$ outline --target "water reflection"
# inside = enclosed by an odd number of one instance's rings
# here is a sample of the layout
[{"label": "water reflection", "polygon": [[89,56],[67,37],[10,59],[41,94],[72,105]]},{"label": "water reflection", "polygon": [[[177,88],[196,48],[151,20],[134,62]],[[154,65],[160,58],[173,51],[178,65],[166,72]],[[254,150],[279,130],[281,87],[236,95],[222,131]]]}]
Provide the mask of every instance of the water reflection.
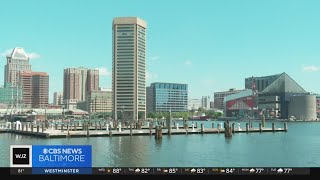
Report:
[{"label": "water reflection", "polygon": [[157,149],[161,149],[162,139],[163,138],[159,139],[155,139],[155,146]]},{"label": "water reflection", "polygon": [[[186,167],[190,166],[205,167],[220,167],[235,166],[239,167],[258,166],[262,166],[266,167],[273,166],[316,167],[320,167],[320,143],[319,139],[320,135],[320,123],[305,123],[288,123],[289,127],[288,132],[270,133],[234,133],[232,138],[228,139],[224,138],[224,133],[216,134],[206,134],[170,135],[163,135],[162,140],[156,141],[154,136],[149,136],[103,137],[75,138],[46,139],[5,133],[0,135],[0,167],[9,167],[10,157],[9,155],[10,151],[9,144],[15,144],[68,145],[92,145],[93,167],[104,167],[111,166],[124,167],[126,166],[139,167],[143,166],[148,167]],[[276,123],[276,127],[283,127],[283,123]],[[207,123],[204,127],[211,127],[213,123]],[[267,127],[271,128],[271,123],[267,121]],[[241,127],[244,128],[244,124],[241,121]],[[257,127],[258,123],[253,125]]]},{"label": "water reflection", "polygon": [[[109,153],[105,155],[106,160],[113,160],[109,163],[111,167],[112,166],[123,167],[128,166],[132,167],[143,166],[147,166],[147,162],[149,157],[149,150],[148,148],[149,138],[145,136],[130,136],[126,137],[114,137],[110,139],[109,143],[110,147],[107,148],[111,150],[110,151]],[[101,149],[102,152],[105,149]]]},{"label": "water reflection", "polygon": [[230,144],[232,141],[232,137],[230,138],[225,138],[225,142],[228,144]]}]

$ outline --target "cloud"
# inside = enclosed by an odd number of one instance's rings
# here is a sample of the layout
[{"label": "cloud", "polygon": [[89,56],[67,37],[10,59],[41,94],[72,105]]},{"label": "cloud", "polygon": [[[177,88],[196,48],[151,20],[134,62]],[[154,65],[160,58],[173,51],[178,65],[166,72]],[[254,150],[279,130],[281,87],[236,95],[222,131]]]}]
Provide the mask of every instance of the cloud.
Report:
[{"label": "cloud", "polygon": [[158,78],[158,74],[149,72],[146,72],[146,79],[149,80],[153,80]]},{"label": "cloud", "polygon": [[0,57],[7,57],[5,56],[10,55],[13,49],[9,49],[5,50],[5,51],[0,53]]},{"label": "cloud", "polygon": [[185,65],[190,66],[192,65],[192,62],[190,60],[186,60],[188,61],[185,61]]},{"label": "cloud", "polygon": [[160,59],[160,57],[158,56],[154,56],[150,57],[151,62],[152,61],[156,61]]},{"label": "cloud", "polygon": [[31,59],[36,59],[40,58],[40,55],[37,53],[31,52],[33,53],[27,53],[27,56]]},{"label": "cloud", "polygon": [[[29,53],[26,53],[29,58],[32,59],[36,59],[40,58],[40,54],[33,52]],[[14,49],[8,49],[4,51],[5,52],[0,53],[0,57],[5,57],[11,54],[13,50]]]},{"label": "cloud", "polygon": [[305,66],[303,67],[303,71],[310,72],[315,72],[320,70],[320,68],[313,65],[309,66]]},{"label": "cloud", "polygon": [[110,76],[111,74],[110,70],[109,72],[107,68],[103,67],[98,67],[100,68],[96,68],[94,69],[99,70],[99,75],[104,76]]}]

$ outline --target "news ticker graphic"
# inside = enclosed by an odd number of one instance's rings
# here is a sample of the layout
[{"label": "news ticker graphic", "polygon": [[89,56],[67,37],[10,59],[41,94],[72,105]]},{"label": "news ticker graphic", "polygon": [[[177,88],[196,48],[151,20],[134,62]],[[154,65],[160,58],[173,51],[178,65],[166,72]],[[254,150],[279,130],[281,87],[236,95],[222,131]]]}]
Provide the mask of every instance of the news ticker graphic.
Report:
[{"label": "news ticker graphic", "polygon": [[[102,167],[98,168],[94,167],[95,168],[83,168],[89,170],[91,175],[277,175],[281,176],[286,175],[310,175],[312,169],[308,168],[207,168],[209,167],[202,168],[196,167],[184,168],[166,168],[158,167],[160,168],[136,167],[113,167],[115,168],[107,167]],[[38,174],[37,171],[48,172],[44,174],[80,174],[75,172],[82,168],[55,168],[50,167],[46,168],[10,168],[11,175],[27,175]],[[71,171],[67,173],[60,173],[57,171],[65,171]]]},{"label": "news ticker graphic", "polygon": [[92,174],[92,147],[89,145],[10,145],[10,167],[21,169],[17,171],[31,171],[28,169],[23,170],[23,168],[31,168],[33,174]]}]

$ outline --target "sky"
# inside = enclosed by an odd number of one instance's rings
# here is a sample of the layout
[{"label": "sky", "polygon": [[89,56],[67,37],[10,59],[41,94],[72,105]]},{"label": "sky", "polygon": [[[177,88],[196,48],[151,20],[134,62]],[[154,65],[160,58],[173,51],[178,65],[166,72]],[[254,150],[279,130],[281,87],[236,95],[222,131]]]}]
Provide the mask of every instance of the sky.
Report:
[{"label": "sky", "polygon": [[0,0],[0,85],[4,80],[4,66],[6,62],[5,54],[15,47],[23,47],[31,59],[32,70],[47,72],[50,77],[49,99],[51,103],[54,92],[63,90],[63,69],[73,67],[100,68],[100,86],[106,88],[112,88],[112,21],[114,17],[138,16],[147,22],[147,86],[154,82],[187,83],[189,91],[189,98],[201,98],[201,96],[213,96],[214,92],[227,90],[230,88],[243,89],[245,77],[270,75],[285,72],[290,76],[308,92],[320,93],[319,81],[320,77],[320,1],[315,0],[167,0],[30,0]]}]

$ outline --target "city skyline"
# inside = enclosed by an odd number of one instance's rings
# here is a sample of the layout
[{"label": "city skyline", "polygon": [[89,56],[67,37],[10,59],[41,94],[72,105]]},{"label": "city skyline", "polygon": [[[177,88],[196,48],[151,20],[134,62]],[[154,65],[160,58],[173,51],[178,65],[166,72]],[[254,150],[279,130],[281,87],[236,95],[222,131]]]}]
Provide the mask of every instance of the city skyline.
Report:
[{"label": "city skyline", "polygon": [[[316,1],[276,1],[260,2],[247,0],[243,1],[186,1],[183,6],[178,2],[164,1],[159,2],[115,1],[91,1],[45,2],[33,0],[27,1],[2,1],[3,7],[16,7],[16,12],[11,14],[11,8],[4,8],[0,13],[3,18],[2,24],[10,24],[10,28],[0,28],[1,39],[0,46],[0,74],[4,75],[5,56],[8,50],[17,47],[22,47],[30,57],[30,62],[33,71],[47,72],[50,77],[49,98],[52,103],[52,93],[63,90],[63,69],[77,67],[96,68],[100,70],[101,87],[111,88],[112,83],[112,20],[116,17],[137,16],[148,22],[147,50],[146,61],[147,81],[146,86],[153,82],[187,83],[189,91],[189,98],[200,98],[207,95],[212,96],[214,92],[227,90],[231,88],[244,89],[244,79],[253,76],[260,76],[276,74],[285,72],[298,82],[306,91],[320,93],[320,87],[312,81],[319,78],[320,62],[320,53],[317,48],[320,44],[319,26],[317,22],[320,16],[317,6],[320,2]],[[0,78],[0,85],[4,85],[3,78]],[[21,20],[17,23],[12,23],[16,20]],[[21,9],[28,9],[27,13]],[[125,3],[126,7],[120,6]],[[167,7],[168,2],[171,6]]]}]

